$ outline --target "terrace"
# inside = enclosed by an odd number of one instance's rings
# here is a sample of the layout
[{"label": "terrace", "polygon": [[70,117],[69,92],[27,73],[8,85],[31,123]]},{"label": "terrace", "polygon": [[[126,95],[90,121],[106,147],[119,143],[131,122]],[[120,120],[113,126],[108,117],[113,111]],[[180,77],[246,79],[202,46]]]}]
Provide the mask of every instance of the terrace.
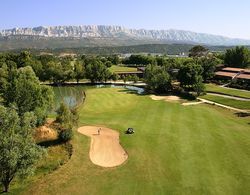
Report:
[{"label": "terrace", "polygon": [[220,78],[235,79],[246,80],[250,80],[250,69],[233,68],[229,67],[224,67],[226,68],[223,68],[215,73],[215,77]]}]

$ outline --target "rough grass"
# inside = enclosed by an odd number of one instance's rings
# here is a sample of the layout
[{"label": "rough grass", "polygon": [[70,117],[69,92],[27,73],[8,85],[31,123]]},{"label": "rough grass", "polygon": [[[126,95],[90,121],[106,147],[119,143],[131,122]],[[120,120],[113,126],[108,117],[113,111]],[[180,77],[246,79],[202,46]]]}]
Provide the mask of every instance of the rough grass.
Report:
[{"label": "rough grass", "polygon": [[249,110],[250,108],[250,101],[246,101],[236,100],[228,98],[218,96],[210,95],[203,95],[205,96],[201,96],[201,98],[205,99],[218,103],[233,107],[241,109]]},{"label": "rough grass", "polygon": [[211,92],[227,95],[239,97],[245,98],[249,98],[250,100],[250,91],[244,91],[236,89],[221,87],[218,86],[214,84],[206,84],[206,90],[207,92]]},{"label": "rough grass", "polygon": [[42,178],[46,175],[53,172],[68,161],[69,159],[69,153],[65,144],[61,144],[57,145],[53,145],[48,147],[47,149],[47,153],[42,159],[36,166],[37,167],[35,173],[27,179],[23,180],[16,178],[13,182],[11,186],[11,190],[10,192],[14,194],[24,193],[25,195],[25,191],[30,188],[31,183],[36,181]]},{"label": "rough grass", "polygon": [[[85,104],[80,109],[80,125],[103,125],[120,131],[121,143],[129,155],[128,161],[120,167],[112,168],[103,168],[93,165],[90,161],[88,155],[90,144],[90,139],[76,132],[73,142],[74,146],[74,152],[70,161],[55,172],[32,182],[22,189],[22,194],[193,194],[226,194],[230,195],[237,194],[249,194],[250,188],[250,147],[249,118],[239,118],[226,110],[205,105],[183,106],[178,103],[173,103],[162,101],[154,101],[147,96],[138,96],[122,89],[108,88],[88,90]],[[128,127],[132,127],[136,130],[134,135],[127,135],[123,133]]]},{"label": "rough grass", "polygon": [[137,71],[137,68],[131,67],[122,66],[118,65],[120,66],[114,65],[112,66],[108,69],[112,72],[120,72],[120,71],[124,72]]}]

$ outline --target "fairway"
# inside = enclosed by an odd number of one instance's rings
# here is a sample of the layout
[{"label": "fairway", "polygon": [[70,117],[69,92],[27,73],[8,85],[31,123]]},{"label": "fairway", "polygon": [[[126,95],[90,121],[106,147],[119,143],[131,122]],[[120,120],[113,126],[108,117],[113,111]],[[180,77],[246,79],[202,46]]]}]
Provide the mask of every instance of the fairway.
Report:
[{"label": "fairway", "polygon": [[245,90],[241,90],[230,88],[225,87],[221,87],[217,85],[213,84],[208,84],[204,85],[206,86],[206,91],[209,92],[215,93],[222,94],[226,95],[239,97],[246,98],[250,99],[250,92]]},{"label": "fairway", "polygon": [[[123,88],[101,88],[87,90],[85,103],[80,108],[79,127],[87,125],[103,126],[120,131],[120,143],[129,156],[128,160],[119,167],[111,168],[105,168],[94,165],[89,158],[90,138],[75,131],[73,143],[74,151],[71,160],[66,164],[54,172],[32,182],[23,189],[23,194],[150,194],[233,194],[249,194],[250,188],[250,127],[249,118],[241,118],[237,117],[227,110],[203,104],[192,106],[183,106],[177,102],[154,101],[147,95],[138,95]],[[136,134],[128,135],[123,132],[129,127],[134,128]]]},{"label": "fairway", "polygon": [[112,73],[115,72],[132,72],[130,71],[134,72],[132,71],[137,71],[137,68],[133,67],[120,66],[114,65],[109,68],[109,69]]},{"label": "fairway", "polygon": [[228,98],[218,96],[210,95],[203,95],[205,96],[201,96],[201,98],[215,102],[221,104],[228,106],[229,106],[240,109],[249,110],[250,110],[250,101],[246,101],[236,100]]}]

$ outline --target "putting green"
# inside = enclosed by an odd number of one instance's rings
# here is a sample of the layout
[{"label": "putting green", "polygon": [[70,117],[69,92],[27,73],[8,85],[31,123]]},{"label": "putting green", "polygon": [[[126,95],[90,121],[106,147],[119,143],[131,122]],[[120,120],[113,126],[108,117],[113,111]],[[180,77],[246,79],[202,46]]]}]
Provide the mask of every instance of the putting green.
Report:
[{"label": "putting green", "polygon": [[[129,157],[126,163],[118,167],[106,169],[92,164],[89,158],[90,139],[76,132],[73,142],[74,152],[70,161],[58,170],[35,181],[31,182],[22,189],[23,194],[230,194],[248,194],[250,190],[250,131],[249,118],[238,118],[229,111],[212,106],[201,104],[194,106],[183,106],[178,103],[152,100],[149,96],[139,96],[123,89],[105,88],[101,89],[91,89],[86,91],[87,97],[85,103],[81,108],[79,126],[88,125],[104,126],[120,131],[120,142],[128,153]],[[133,127],[136,132],[132,135],[127,135],[123,132],[129,127]]]}]

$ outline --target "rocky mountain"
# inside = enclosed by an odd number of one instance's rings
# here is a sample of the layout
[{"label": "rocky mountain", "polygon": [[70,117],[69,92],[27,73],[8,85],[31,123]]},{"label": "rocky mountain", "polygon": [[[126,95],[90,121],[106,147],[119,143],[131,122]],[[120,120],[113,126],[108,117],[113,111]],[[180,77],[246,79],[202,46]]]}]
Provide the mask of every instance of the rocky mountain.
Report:
[{"label": "rocky mountain", "polygon": [[179,30],[156,30],[134,29],[130,29],[120,26],[90,25],[83,25],[81,26],[63,26],[43,27],[43,26],[31,28],[16,28],[4,30],[0,30],[0,50],[27,48],[55,48],[95,46],[108,46],[131,45],[161,43],[177,43],[215,45],[223,45],[227,46],[232,45],[250,45],[250,40],[238,39],[234,39],[222,36]]}]

